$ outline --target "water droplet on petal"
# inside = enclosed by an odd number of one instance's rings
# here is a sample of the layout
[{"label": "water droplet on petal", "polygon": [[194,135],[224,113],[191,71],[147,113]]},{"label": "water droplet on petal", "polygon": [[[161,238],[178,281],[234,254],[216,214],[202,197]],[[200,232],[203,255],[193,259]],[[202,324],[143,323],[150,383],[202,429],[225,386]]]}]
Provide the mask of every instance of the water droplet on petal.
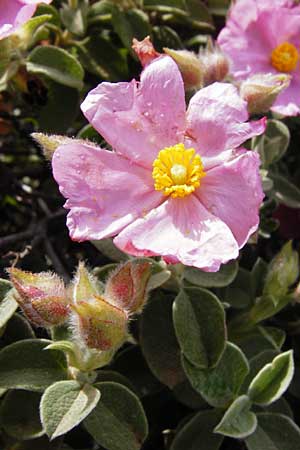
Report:
[{"label": "water droplet on petal", "polygon": [[147,106],[150,107],[152,106],[152,102],[147,102]]}]

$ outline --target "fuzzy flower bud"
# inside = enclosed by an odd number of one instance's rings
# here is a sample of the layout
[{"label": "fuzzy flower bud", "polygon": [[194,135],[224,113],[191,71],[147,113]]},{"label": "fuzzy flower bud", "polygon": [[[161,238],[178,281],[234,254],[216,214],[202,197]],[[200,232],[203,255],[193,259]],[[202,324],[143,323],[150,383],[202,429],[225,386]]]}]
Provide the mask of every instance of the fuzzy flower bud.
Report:
[{"label": "fuzzy flower bud", "polygon": [[73,303],[72,307],[73,313],[71,318],[74,331],[77,336],[88,348],[107,351],[111,349],[115,349],[122,345],[127,336],[127,329],[128,317],[126,312],[107,302],[100,293],[97,284],[82,262],[80,263],[77,271],[73,288]]},{"label": "fuzzy flower bud", "polygon": [[164,52],[171,57],[177,64],[183,78],[186,89],[200,88],[203,84],[203,69],[202,64],[196,54],[190,51],[184,50],[173,50],[168,48],[164,48]]},{"label": "fuzzy flower bud", "polygon": [[126,310],[129,314],[139,312],[142,308],[146,300],[146,289],[151,273],[151,266],[150,262],[143,260],[136,260],[132,261],[129,261],[119,267],[111,274],[106,283],[104,296],[109,302],[122,309]]},{"label": "fuzzy flower bud", "polygon": [[210,39],[205,50],[200,49],[199,54],[199,58],[203,68],[203,79],[204,85],[208,85],[218,81],[223,81],[226,77],[228,75],[230,66],[228,59],[218,46],[213,44],[213,43]]},{"label": "fuzzy flower bud", "polygon": [[20,270],[12,267],[9,271],[11,281],[17,292],[16,296],[16,300],[25,314],[32,323],[38,326],[45,327],[49,327],[63,324],[67,319],[69,312],[69,308],[64,283],[58,276],[49,272],[43,272],[36,274]]},{"label": "fuzzy flower bud", "polygon": [[75,140],[72,139],[65,136],[57,135],[49,135],[42,133],[32,133],[31,135],[34,140],[42,147],[44,154],[47,159],[51,161],[53,154],[57,148],[61,145],[69,143]]},{"label": "fuzzy flower bud", "polygon": [[291,76],[287,74],[261,74],[255,75],[242,82],[240,86],[240,95],[248,104],[248,110],[250,114],[254,114],[267,112],[271,107],[280,93],[289,86],[291,80]]},{"label": "fuzzy flower bud", "polygon": [[153,59],[154,59],[161,55],[155,49],[151,41],[149,36],[147,36],[141,41],[136,40],[134,37],[132,47],[139,59],[143,67],[147,66]]}]

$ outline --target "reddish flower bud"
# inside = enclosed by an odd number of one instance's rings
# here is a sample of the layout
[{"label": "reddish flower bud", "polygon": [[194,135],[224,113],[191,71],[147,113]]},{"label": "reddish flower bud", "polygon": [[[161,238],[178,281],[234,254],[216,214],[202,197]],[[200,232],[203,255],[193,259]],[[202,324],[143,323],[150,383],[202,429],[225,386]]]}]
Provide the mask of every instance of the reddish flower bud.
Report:
[{"label": "reddish flower bud", "polygon": [[141,260],[133,260],[119,266],[110,276],[106,284],[104,296],[109,302],[125,310],[129,313],[134,313],[141,310],[146,300],[146,287],[151,274],[151,265],[149,261]]},{"label": "reddish flower bud", "polygon": [[73,290],[73,303],[72,307],[73,313],[71,318],[74,331],[78,338],[90,349],[107,350],[118,348],[125,340],[127,336],[127,330],[128,316],[126,312],[107,302],[101,295],[94,279],[81,262],[78,267]]},{"label": "reddish flower bud", "polygon": [[23,271],[12,267],[9,271],[11,281],[17,292],[15,296],[16,300],[23,311],[30,321],[37,326],[48,327],[61,324],[65,322],[69,313],[69,308],[64,283],[58,276],[49,272],[43,272],[35,274],[30,272]]},{"label": "reddish flower bud", "polygon": [[209,40],[207,47],[204,51],[200,49],[199,55],[199,59],[201,64],[203,68],[203,77],[204,85],[208,85],[218,81],[223,81],[229,73],[230,64],[228,59],[218,46],[213,44],[212,40]]},{"label": "reddish flower bud", "polygon": [[143,67],[147,66],[153,59],[154,59],[161,55],[155,49],[151,41],[149,36],[145,37],[141,42],[134,38],[132,47],[135,52],[137,55]]}]

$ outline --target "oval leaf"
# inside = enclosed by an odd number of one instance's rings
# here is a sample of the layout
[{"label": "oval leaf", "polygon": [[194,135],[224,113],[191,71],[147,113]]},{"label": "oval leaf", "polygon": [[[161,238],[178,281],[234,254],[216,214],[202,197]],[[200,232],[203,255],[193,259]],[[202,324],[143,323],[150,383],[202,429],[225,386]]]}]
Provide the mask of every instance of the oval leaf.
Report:
[{"label": "oval leaf", "polygon": [[218,450],[222,444],[223,438],[222,436],[214,434],[213,430],[220,418],[220,412],[215,410],[208,410],[206,411],[202,411],[197,414],[183,426],[173,440],[170,450]]},{"label": "oval leaf", "polygon": [[257,414],[258,424],[256,431],[245,440],[248,450],[260,450],[264,449],[277,450],[295,450],[300,448],[300,431],[296,424],[289,418],[281,414],[261,413],[262,414]]},{"label": "oval leaf", "polygon": [[100,393],[98,389],[88,384],[82,386],[76,380],[60,381],[50,386],[43,395],[41,402],[41,420],[45,431],[51,440],[66,433],[79,424],[83,419],[87,417],[96,406],[100,398]]},{"label": "oval leaf", "polygon": [[72,88],[81,89],[84,73],[84,71],[82,67],[75,57],[65,50],[54,46],[37,46],[29,55],[26,66],[29,72],[44,75],[56,82]]},{"label": "oval leaf", "polygon": [[248,395],[254,403],[267,405],[277,400],[287,389],[294,375],[293,351],[288,351],[277,356],[273,359],[272,363],[268,364],[261,369],[252,381],[248,390]]},{"label": "oval leaf", "polygon": [[223,435],[239,439],[244,438],[250,435],[255,431],[257,424],[257,419],[255,414],[249,410],[251,406],[251,402],[248,396],[244,395],[237,398],[230,406],[223,417],[220,423],[216,427],[214,431]]},{"label": "oval leaf", "polygon": [[173,317],[176,334],[182,351],[187,359],[193,364],[198,367],[204,368],[213,367],[217,364],[225,348],[225,337],[226,333],[225,326],[225,314],[222,305],[216,296],[206,290],[198,288],[186,288],[179,293],[173,305]]},{"label": "oval leaf", "polygon": [[39,407],[41,395],[35,392],[21,391],[14,390],[7,393],[1,405],[1,410],[0,414],[1,418],[1,425],[7,434],[20,440],[34,439],[44,434],[39,416]]},{"label": "oval leaf", "polygon": [[238,269],[238,265],[237,261],[233,261],[226,264],[221,265],[219,272],[205,272],[199,269],[191,267],[185,267],[183,275],[186,280],[191,283],[196,285],[208,288],[215,287],[223,287],[229,285],[235,278],[237,274]]},{"label": "oval leaf", "polygon": [[147,435],[148,429],[147,421],[141,404],[138,398],[127,388],[117,383],[111,382],[100,382],[95,385],[101,392],[101,400],[91,414],[85,419],[84,423],[87,430],[99,444],[107,450],[139,450]]},{"label": "oval leaf", "polygon": [[231,343],[227,342],[226,348],[221,359],[215,368],[202,370],[192,364],[183,356],[183,366],[189,380],[194,389],[201,394],[206,401],[211,405],[217,407],[226,407],[236,396],[239,392],[241,386],[249,370],[248,362],[241,350],[238,347]]},{"label": "oval leaf", "polygon": [[0,330],[4,326],[13,315],[17,309],[18,305],[13,296],[14,291],[11,287],[11,283],[5,280],[0,279]]},{"label": "oval leaf", "polygon": [[171,388],[184,380],[185,376],[181,365],[180,350],[175,334],[172,318],[172,310],[173,298],[164,296],[158,291],[147,304],[143,312],[141,326],[140,338],[142,351],[149,366],[154,375],[163,383]]},{"label": "oval leaf", "polygon": [[67,378],[67,364],[66,359],[63,353],[59,351],[44,351],[45,347],[49,345],[52,341],[41,339],[28,339],[16,342],[6,347],[0,351],[0,388],[29,390],[41,392],[53,383]]}]

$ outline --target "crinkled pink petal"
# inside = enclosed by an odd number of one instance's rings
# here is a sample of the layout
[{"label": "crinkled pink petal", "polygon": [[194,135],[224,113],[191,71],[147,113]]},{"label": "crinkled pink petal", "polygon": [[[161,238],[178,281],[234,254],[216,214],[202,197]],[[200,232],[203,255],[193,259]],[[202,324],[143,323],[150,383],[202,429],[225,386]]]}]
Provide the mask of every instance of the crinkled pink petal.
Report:
[{"label": "crinkled pink petal", "polygon": [[274,104],[271,109],[273,111],[277,113],[281,114],[285,116],[297,116],[300,112],[300,75],[295,75],[292,80],[288,88],[283,91],[277,98]]},{"label": "crinkled pink petal", "polygon": [[207,210],[193,194],[185,198],[177,199],[170,198],[144,217],[137,220],[123,230],[114,240],[115,244],[122,250],[134,255],[161,255],[169,261],[182,263],[189,266],[194,266],[207,271],[217,271],[222,264],[238,256],[238,244],[227,225]]},{"label": "crinkled pink petal", "polygon": [[259,208],[262,202],[264,195],[262,189],[261,179],[259,173],[259,167],[260,161],[259,156],[256,152],[240,149],[237,157],[228,162],[207,171],[206,175],[201,182],[200,188],[196,191],[199,199],[209,211],[226,223],[231,230],[240,248],[246,243],[250,235],[257,230],[259,222]]},{"label": "crinkled pink petal", "polygon": [[[22,25],[26,22],[32,17],[35,12],[37,5],[42,2],[39,0],[0,0],[0,39],[7,37],[18,29]],[[44,3],[51,3],[52,0],[44,0]]]},{"label": "crinkled pink petal", "polygon": [[248,118],[247,104],[238,94],[236,87],[227,83],[215,83],[195,93],[191,100],[187,112],[187,118],[186,145],[195,147],[203,159],[204,165],[206,169],[214,165],[224,157],[222,151],[237,147],[250,138],[263,133],[265,129],[265,119],[257,121],[245,122]]},{"label": "crinkled pink petal", "polygon": [[52,160],[53,174],[55,179],[59,185],[61,193],[68,199],[65,205],[70,211],[68,215],[67,223],[72,239],[80,241],[93,239],[95,240],[114,235],[136,219],[161,203],[162,195],[153,189],[153,183],[151,172],[112,152],[100,148],[88,143],[79,143],[73,142],[59,147],[55,152]]},{"label": "crinkled pink petal", "polygon": [[182,141],[185,122],[185,102],[183,81],[176,63],[168,55],[156,59],[143,70],[139,84],[134,80],[130,83],[102,83],[96,88],[90,92],[81,106],[82,111],[93,126],[118,153],[146,167],[150,167],[159,150]]}]

